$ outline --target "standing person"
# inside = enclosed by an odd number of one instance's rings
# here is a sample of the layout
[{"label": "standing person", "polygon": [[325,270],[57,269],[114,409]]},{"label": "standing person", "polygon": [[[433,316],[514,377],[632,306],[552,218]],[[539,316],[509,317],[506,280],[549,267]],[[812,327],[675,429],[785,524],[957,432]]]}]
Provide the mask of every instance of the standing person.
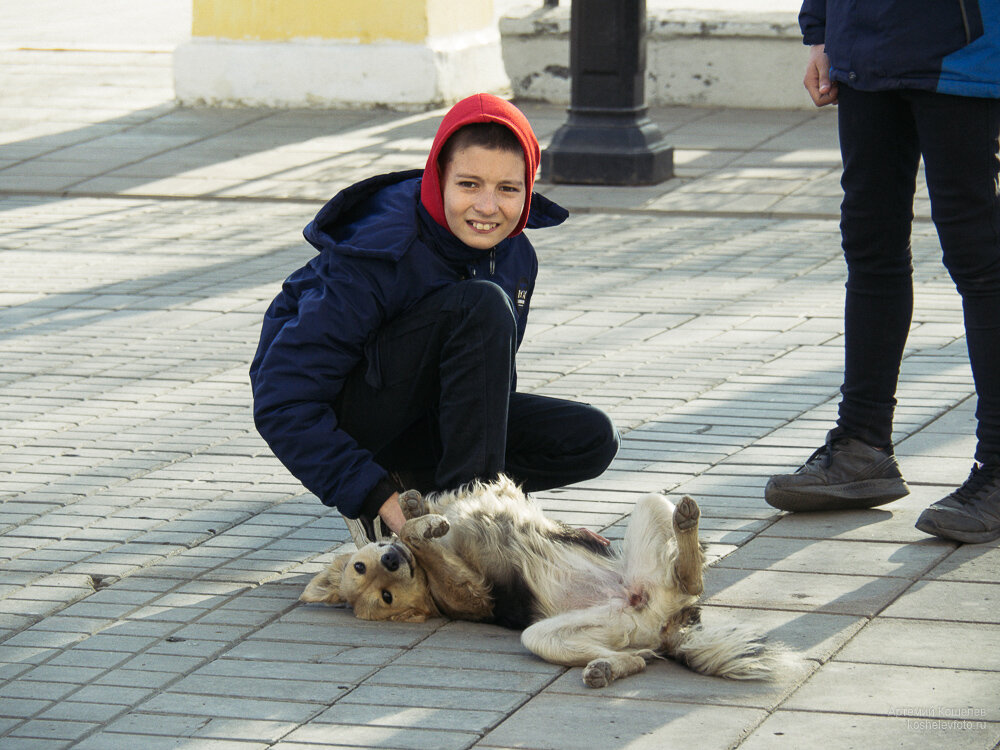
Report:
[{"label": "standing person", "polygon": [[976,460],[966,483],[922,512],[916,527],[927,533],[962,542],[984,542],[1000,537],[1000,197],[998,191],[1000,120],[1000,0],[805,0],[799,18],[805,42],[811,49],[804,83],[817,107],[837,103],[843,167],[842,240],[848,269],[845,315],[845,372],[838,421],[824,443],[795,474],[772,476],[764,492],[768,504],[788,511],[804,511],[867,508],[888,503],[909,493],[893,454],[891,435],[897,380],[913,307],[910,237],[915,180],[921,155],[944,262],[962,298],[967,343],[978,399]]},{"label": "standing person", "polygon": [[358,546],[398,531],[404,520],[397,500],[402,489],[441,490],[507,473],[531,492],[584,480],[602,474],[619,448],[618,432],[604,412],[584,404],[515,391],[515,354],[523,337],[537,272],[537,255],[522,229],[558,226],[568,212],[531,190],[541,151],[526,117],[508,101],[480,93],[455,104],[440,124],[424,169],[380,175],[346,188],[326,204],[304,231],[305,237],[319,252],[308,264],[290,275],[265,315],[259,346],[250,369],[256,426],[277,457],[319,500],[340,510]]}]

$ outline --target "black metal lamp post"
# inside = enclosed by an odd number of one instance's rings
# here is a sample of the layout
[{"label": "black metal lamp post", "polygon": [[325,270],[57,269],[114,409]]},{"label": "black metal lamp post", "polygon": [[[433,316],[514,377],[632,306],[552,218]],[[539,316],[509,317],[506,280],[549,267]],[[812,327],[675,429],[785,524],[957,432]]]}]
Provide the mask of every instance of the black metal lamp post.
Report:
[{"label": "black metal lamp post", "polygon": [[673,149],[664,142],[660,130],[648,117],[645,102],[646,35],[646,0],[572,0],[570,38],[571,98],[567,122],[555,133],[549,147],[541,155],[542,178],[557,183],[624,185],[656,184],[673,176]]}]

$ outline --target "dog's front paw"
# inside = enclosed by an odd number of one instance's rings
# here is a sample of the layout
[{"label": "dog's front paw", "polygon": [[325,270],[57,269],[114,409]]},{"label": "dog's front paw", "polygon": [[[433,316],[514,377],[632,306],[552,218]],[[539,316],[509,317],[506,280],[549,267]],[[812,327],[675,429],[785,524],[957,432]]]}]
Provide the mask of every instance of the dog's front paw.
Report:
[{"label": "dog's front paw", "polygon": [[433,538],[439,538],[445,535],[450,530],[450,525],[448,521],[444,516],[434,514],[430,514],[422,517],[428,519],[426,526],[423,533],[424,538],[430,539]]},{"label": "dog's front paw", "polygon": [[426,514],[408,521],[404,524],[403,533],[407,538],[416,541],[433,539],[442,537],[450,530],[450,524],[444,516],[436,514]]},{"label": "dog's front paw", "polygon": [[673,521],[675,528],[678,532],[688,531],[697,527],[700,517],[700,510],[697,504],[692,498],[685,496],[676,507],[673,516]]},{"label": "dog's front paw", "polygon": [[611,664],[607,660],[601,659],[595,659],[588,664],[584,669],[583,676],[583,681],[588,687],[595,688],[600,688],[605,687],[613,681],[613,673]]},{"label": "dog's front paw", "polygon": [[410,489],[399,495],[398,501],[406,520],[423,516],[428,513],[428,504],[419,491],[414,489]]}]

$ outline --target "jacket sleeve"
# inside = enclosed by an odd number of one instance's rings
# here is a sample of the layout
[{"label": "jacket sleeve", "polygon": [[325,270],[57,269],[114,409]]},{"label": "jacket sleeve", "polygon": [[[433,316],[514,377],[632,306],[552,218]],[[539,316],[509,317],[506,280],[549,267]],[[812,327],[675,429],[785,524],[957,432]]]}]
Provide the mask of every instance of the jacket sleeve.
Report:
[{"label": "jacket sleeve", "polygon": [[826,19],[826,0],[804,0],[798,18],[804,44],[810,46],[825,43]]},{"label": "jacket sleeve", "polygon": [[378,287],[357,270],[339,270],[331,277],[327,271],[321,277],[308,265],[288,278],[282,290],[265,315],[260,344],[250,370],[256,427],[281,463],[326,505],[336,506],[346,517],[355,518],[363,514],[371,518],[393,489],[385,469],[376,464],[370,452],[358,446],[351,436],[339,428],[334,403],[352,369],[362,360],[365,342],[385,315]]}]

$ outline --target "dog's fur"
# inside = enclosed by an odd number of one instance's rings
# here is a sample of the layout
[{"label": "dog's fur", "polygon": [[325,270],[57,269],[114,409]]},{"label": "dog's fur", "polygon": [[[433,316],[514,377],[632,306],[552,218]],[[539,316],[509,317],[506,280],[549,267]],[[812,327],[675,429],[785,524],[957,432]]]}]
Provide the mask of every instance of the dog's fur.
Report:
[{"label": "dog's fur", "polygon": [[635,506],[621,552],[611,550],[586,533],[547,519],[511,480],[503,478],[492,484],[475,483],[461,490],[424,497],[410,490],[399,500],[407,519],[397,540],[369,544],[354,553],[341,554],[310,582],[300,598],[305,602],[348,603],[359,618],[373,620],[420,621],[434,616],[494,623],[521,630],[523,645],[545,660],[567,666],[584,666],[583,681],[594,688],[643,670],[649,657],[669,656],[702,673],[740,679],[774,678],[783,659],[782,651],[765,648],[762,638],[737,627],[707,628],[700,623],[699,597],[705,560],[698,538],[699,506],[686,496],[676,507],[660,494],[645,495]]}]

